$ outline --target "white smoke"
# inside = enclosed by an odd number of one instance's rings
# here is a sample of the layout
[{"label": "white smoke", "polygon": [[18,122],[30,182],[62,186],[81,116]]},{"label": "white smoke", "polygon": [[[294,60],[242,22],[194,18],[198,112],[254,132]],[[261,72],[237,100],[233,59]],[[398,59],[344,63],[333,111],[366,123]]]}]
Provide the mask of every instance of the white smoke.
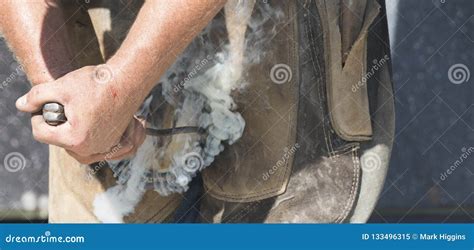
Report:
[{"label": "white smoke", "polygon": [[[146,189],[153,189],[163,195],[186,191],[189,183],[197,172],[210,165],[218,154],[224,150],[224,143],[233,144],[241,137],[245,127],[245,121],[237,110],[237,106],[232,97],[233,93],[241,93],[249,83],[245,79],[245,72],[252,65],[258,63],[265,54],[264,46],[276,33],[278,24],[282,23],[283,12],[272,7],[267,3],[260,2],[255,5],[256,0],[230,0],[225,7],[225,21],[217,18],[197,37],[162,78],[159,85],[143,105],[141,113],[153,127],[163,126],[163,102],[175,109],[173,127],[198,127],[204,134],[194,133],[173,135],[171,139],[148,136],[136,155],[130,160],[117,162],[109,162],[110,166],[118,180],[119,185],[113,187],[96,197],[94,204],[96,216],[103,222],[121,222],[124,215],[131,213]],[[228,42],[223,43],[214,37],[221,37],[226,30],[228,34]]]},{"label": "white smoke", "polygon": [[142,146],[138,150],[136,155],[129,164],[128,173],[129,178],[125,185],[117,185],[110,188],[103,193],[96,196],[93,204],[94,208],[94,213],[101,222],[108,223],[123,223],[123,217],[133,212],[136,205],[142,197],[145,191],[143,187],[144,183],[142,180],[143,175],[146,170],[143,166],[151,164],[149,155],[153,155],[154,151],[152,138],[146,138]]}]

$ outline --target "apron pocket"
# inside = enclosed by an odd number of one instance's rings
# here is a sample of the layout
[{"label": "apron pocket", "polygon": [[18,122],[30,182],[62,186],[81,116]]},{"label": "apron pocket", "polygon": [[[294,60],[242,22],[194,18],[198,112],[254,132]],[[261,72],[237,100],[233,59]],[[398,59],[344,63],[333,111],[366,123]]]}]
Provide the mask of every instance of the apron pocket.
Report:
[{"label": "apron pocket", "polygon": [[[326,63],[327,63],[327,89],[329,116],[334,130],[341,138],[347,141],[363,141],[370,140],[372,135],[372,130],[366,81],[370,76],[367,72],[367,40],[368,30],[370,26],[379,12],[380,5],[374,0],[369,0],[364,4],[356,5],[352,8],[362,8],[359,10],[352,10],[356,13],[363,13],[361,25],[349,25],[340,18],[342,11],[351,11],[346,9],[347,6],[338,1],[326,1],[318,3],[323,25]],[[359,30],[358,35],[353,35]],[[353,38],[357,38],[352,42]],[[351,44],[349,47],[347,43]]]}]

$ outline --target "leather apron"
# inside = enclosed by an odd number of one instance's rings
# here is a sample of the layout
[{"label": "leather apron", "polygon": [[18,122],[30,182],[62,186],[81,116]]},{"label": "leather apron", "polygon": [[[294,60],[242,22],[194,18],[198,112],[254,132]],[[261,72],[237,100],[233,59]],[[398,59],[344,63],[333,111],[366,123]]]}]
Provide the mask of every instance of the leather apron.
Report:
[{"label": "leather apron", "polygon": [[[386,21],[383,3],[375,0],[347,1],[314,0],[296,1],[257,1],[257,5],[268,4],[282,12],[282,20],[269,28],[277,31],[266,46],[268,50],[260,62],[250,67],[244,76],[248,84],[245,91],[234,96],[237,106],[246,123],[243,135],[236,143],[228,146],[202,174],[204,192],[198,199],[199,220],[205,222],[365,222],[374,208],[383,185],[388,166],[394,133],[393,91],[390,76],[390,56]],[[116,51],[125,37],[141,5],[138,1],[108,1],[104,0],[78,5],[69,3],[64,4],[70,32],[72,49],[78,53],[76,59],[79,66],[102,63]],[[81,165],[59,148],[50,146],[50,222],[98,222],[92,211],[94,197],[116,183],[108,167],[94,165],[90,166]],[[125,218],[126,222],[149,223],[171,221],[183,198],[182,193],[162,197],[153,191],[147,191],[133,213]],[[212,22],[222,22],[222,12]],[[217,39],[225,39],[227,34],[223,32]],[[172,116],[174,112],[164,112],[165,116]]]}]

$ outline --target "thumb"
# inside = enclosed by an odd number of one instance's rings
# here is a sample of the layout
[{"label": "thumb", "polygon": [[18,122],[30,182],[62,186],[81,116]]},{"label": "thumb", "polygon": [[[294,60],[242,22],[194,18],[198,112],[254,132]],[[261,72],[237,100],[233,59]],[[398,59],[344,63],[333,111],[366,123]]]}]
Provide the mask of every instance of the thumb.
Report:
[{"label": "thumb", "polygon": [[63,91],[60,87],[61,85],[56,82],[48,82],[50,83],[45,83],[33,86],[31,90],[26,94],[21,97],[16,101],[16,105],[17,109],[21,111],[26,112],[32,113],[40,111],[42,109],[43,105],[49,102],[53,102],[62,103],[64,99],[63,96]]}]

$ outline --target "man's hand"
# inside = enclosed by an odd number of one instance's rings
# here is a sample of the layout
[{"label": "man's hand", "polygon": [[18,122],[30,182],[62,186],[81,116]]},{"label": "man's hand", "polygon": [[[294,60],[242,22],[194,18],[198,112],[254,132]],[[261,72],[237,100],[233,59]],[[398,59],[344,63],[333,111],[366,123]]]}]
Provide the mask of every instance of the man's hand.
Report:
[{"label": "man's hand", "polygon": [[[0,28],[16,55],[24,63],[29,80],[35,85],[28,94],[17,100],[18,110],[34,113],[32,119],[33,134],[37,140],[63,147],[73,156],[84,164],[109,159],[121,158],[134,152],[144,139],[144,127],[132,116],[162,75],[197,34],[202,30],[224,5],[227,0],[211,0],[193,1],[177,0],[175,1],[145,1],[119,50],[107,61],[107,65],[89,66],[73,71],[56,80],[54,79],[75,68],[73,52],[68,49],[68,34],[63,25],[66,19],[60,8],[52,8],[48,5],[49,1],[8,1],[0,9]],[[55,127],[48,125],[37,112],[41,110],[43,105],[50,102],[57,102],[63,104],[68,122]]]},{"label": "man's hand", "polygon": [[[144,126],[132,116],[141,103],[141,96],[131,96],[120,87],[125,85],[125,79],[114,73],[111,67],[104,65],[98,66],[87,66],[69,73],[55,81],[36,85],[25,95],[18,99],[16,106],[21,111],[35,114],[31,118],[33,134],[38,141],[63,147],[75,158],[80,162],[87,164],[103,160],[120,159],[134,153],[145,138]],[[41,114],[35,113],[41,110],[43,105],[49,102],[55,102],[60,103],[64,106],[67,122],[57,126],[48,125],[44,120]]]}]

